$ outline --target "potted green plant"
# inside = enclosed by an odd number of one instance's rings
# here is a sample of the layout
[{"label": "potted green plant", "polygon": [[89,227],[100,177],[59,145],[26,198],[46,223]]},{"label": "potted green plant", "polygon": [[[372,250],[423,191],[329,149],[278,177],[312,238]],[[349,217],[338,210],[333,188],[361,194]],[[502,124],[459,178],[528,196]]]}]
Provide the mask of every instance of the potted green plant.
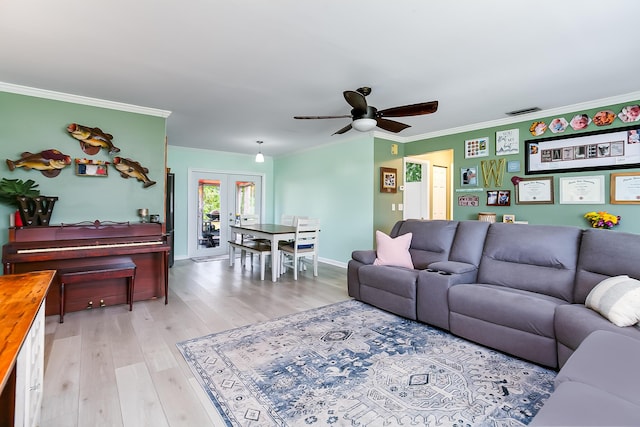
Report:
[{"label": "potted green plant", "polygon": [[4,203],[17,209],[21,206],[18,201],[18,196],[32,197],[36,197],[40,195],[40,191],[37,189],[38,185],[32,180],[23,181],[19,179],[9,179],[3,178],[0,181],[0,203]]},{"label": "potted green plant", "polygon": [[40,192],[37,188],[38,184],[34,181],[30,179],[26,181],[18,179],[9,179],[3,178],[0,181],[0,203],[6,204],[16,209],[15,216],[15,225],[20,226],[24,225],[24,220],[19,199],[21,197],[25,197],[32,198],[40,196]]}]

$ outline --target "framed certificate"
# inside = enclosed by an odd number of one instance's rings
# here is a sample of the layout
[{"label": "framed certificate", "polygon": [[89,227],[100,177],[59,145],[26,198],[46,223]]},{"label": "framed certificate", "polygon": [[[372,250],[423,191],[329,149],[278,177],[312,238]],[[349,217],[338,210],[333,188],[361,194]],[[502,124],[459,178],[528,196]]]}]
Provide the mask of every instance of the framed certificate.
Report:
[{"label": "framed certificate", "polygon": [[560,204],[605,204],[604,185],[604,176],[581,176],[575,177],[559,178],[560,194]]},{"label": "framed certificate", "polygon": [[518,183],[516,187],[516,204],[554,204],[554,197],[553,176],[549,177],[529,178],[522,178]]},{"label": "framed certificate", "polygon": [[628,173],[612,173],[610,176],[610,203],[615,204],[640,204],[640,172],[630,172]]}]

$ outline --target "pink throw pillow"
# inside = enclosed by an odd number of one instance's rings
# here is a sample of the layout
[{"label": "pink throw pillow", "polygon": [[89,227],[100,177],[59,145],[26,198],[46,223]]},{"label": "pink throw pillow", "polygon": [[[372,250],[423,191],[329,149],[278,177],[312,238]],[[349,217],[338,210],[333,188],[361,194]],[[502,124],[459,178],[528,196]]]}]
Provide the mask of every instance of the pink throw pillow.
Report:
[{"label": "pink throw pillow", "polygon": [[374,262],[374,265],[385,265],[403,267],[414,269],[414,267],[409,250],[412,238],[412,233],[407,233],[394,238],[393,238],[378,230],[376,232],[376,247],[377,257]]}]

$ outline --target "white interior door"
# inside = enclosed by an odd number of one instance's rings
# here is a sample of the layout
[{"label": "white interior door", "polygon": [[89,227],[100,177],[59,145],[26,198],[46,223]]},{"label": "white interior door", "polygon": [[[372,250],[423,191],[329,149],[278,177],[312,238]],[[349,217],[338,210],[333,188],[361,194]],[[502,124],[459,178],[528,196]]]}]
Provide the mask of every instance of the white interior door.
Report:
[{"label": "white interior door", "polygon": [[403,198],[403,219],[429,219],[429,197],[430,193],[429,186],[429,176],[430,162],[410,159],[405,159],[404,170],[405,168],[405,174]]},{"label": "white interior door", "polygon": [[189,257],[196,257],[224,255],[228,253],[228,241],[230,237],[230,231],[229,226],[233,224],[238,216],[242,214],[255,214],[262,215],[262,176],[202,171],[190,171],[189,192],[188,198],[189,208],[188,241]]},{"label": "white interior door", "polygon": [[432,204],[433,208],[432,213],[432,219],[437,220],[447,220],[447,176],[448,168],[441,166],[434,166],[432,169],[433,180],[432,187]]}]

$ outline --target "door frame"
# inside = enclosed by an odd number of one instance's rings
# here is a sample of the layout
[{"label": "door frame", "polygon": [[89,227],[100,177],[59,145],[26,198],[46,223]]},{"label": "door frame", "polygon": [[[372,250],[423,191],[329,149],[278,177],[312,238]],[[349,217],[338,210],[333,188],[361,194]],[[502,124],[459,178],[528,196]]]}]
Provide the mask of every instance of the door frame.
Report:
[{"label": "door frame", "polygon": [[[196,253],[198,243],[196,238],[197,222],[197,212],[193,211],[197,208],[197,188],[198,184],[194,178],[194,174],[224,175],[228,177],[239,176],[249,176],[259,178],[261,187],[260,192],[260,207],[259,205],[260,218],[265,218],[265,191],[266,187],[265,183],[266,177],[266,173],[259,173],[251,171],[240,171],[209,169],[194,168],[188,168],[187,199],[187,257],[192,258],[200,255]],[[221,255],[228,254],[228,244],[227,239],[222,239],[222,229],[220,245],[216,251],[216,255]],[[221,229],[223,222],[228,230],[228,214],[223,219],[221,211]]]}]

